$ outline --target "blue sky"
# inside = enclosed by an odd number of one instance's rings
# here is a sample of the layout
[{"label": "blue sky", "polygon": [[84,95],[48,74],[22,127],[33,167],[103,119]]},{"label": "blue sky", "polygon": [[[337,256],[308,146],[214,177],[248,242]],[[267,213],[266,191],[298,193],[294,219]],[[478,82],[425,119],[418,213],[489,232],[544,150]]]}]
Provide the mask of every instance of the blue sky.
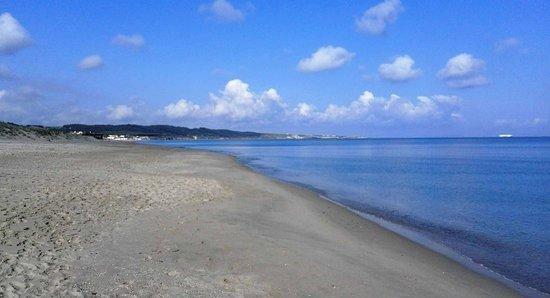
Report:
[{"label": "blue sky", "polygon": [[54,125],[73,123],[118,123],[167,124],[278,132],[341,134],[380,137],[403,136],[491,136],[501,133],[521,135],[550,135],[550,61],[550,1],[349,1],[296,1],[290,4],[285,1],[216,1],[12,1],[0,3],[0,121]]}]

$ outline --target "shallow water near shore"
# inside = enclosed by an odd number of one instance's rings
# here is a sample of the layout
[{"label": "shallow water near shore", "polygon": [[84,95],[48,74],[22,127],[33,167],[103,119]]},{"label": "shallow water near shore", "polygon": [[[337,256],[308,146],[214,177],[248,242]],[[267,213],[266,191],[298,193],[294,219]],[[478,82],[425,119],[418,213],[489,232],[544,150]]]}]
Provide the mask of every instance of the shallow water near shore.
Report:
[{"label": "shallow water near shore", "polygon": [[355,140],[205,140],[183,141],[149,141],[148,144],[218,151],[234,155],[253,169],[278,179],[308,186],[320,190],[330,199],[351,209],[407,228],[430,240],[441,244],[505,277],[544,292],[550,292],[550,188],[550,138],[470,138],[466,139],[377,139]]}]

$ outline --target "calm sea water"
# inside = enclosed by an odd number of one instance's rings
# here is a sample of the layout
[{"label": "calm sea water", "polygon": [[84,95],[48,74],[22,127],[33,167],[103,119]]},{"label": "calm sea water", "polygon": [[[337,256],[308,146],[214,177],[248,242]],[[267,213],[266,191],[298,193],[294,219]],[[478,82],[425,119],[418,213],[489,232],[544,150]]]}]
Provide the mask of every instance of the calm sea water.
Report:
[{"label": "calm sea water", "polygon": [[255,170],[279,179],[309,186],[321,191],[327,197],[352,209],[398,225],[443,245],[504,276],[525,285],[550,293],[550,138],[473,138],[469,139],[378,139],[356,140],[208,140],[186,141],[149,141],[154,144],[219,151],[234,155]]}]

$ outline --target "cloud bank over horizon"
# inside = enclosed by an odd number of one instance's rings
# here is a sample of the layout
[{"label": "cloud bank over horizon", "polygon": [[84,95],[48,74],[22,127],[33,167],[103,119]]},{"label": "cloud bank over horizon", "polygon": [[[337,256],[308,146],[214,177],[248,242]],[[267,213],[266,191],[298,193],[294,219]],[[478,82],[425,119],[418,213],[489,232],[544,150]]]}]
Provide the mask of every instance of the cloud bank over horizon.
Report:
[{"label": "cloud bank over horizon", "polygon": [[[178,122],[187,120],[218,119],[235,123],[250,123],[263,124],[278,123],[290,121],[295,123],[306,122],[316,122],[335,123],[350,122],[378,124],[403,123],[410,123],[428,121],[439,121],[446,122],[460,120],[460,98],[452,95],[417,96],[415,100],[407,100],[393,93],[387,98],[376,96],[370,91],[365,91],[355,100],[345,105],[329,104],[323,109],[318,109],[313,103],[299,102],[295,107],[287,104],[275,88],[270,88],[259,93],[252,90],[248,84],[238,79],[234,79],[227,82],[223,89],[209,94],[209,101],[203,105],[196,104],[192,101],[183,99],[170,103],[153,113],[151,108],[136,107],[129,104],[107,105],[103,111],[94,111],[86,115],[86,111],[81,109],[65,111],[59,110],[57,114],[58,120],[69,119],[71,113],[77,111],[82,120],[93,119],[97,121],[106,120],[120,123],[131,120],[142,120],[154,116],[156,121]],[[29,113],[36,112],[36,108],[19,103],[24,102],[29,103],[43,96],[36,90],[29,88],[13,92],[0,89],[0,114],[8,112]]]},{"label": "cloud bank over horizon", "polygon": [[329,104],[325,109],[319,110],[311,103],[301,102],[293,107],[286,103],[276,89],[270,88],[260,93],[253,92],[248,84],[238,79],[234,79],[227,82],[224,88],[216,93],[210,93],[210,102],[202,106],[184,99],[166,105],[159,113],[169,118],[178,119],[217,117],[230,121],[259,121],[263,122],[276,121],[341,122],[354,121],[372,123],[410,122],[421,121],[454,121],[459,120],[463,117],[459,114],[460,100],[457,96],[447,95],[419,96],[413,101],[404,99],[395,94],[391,94],[389,98],[377,97],[370,91],[365,91],[354,101],[346,105]]}]

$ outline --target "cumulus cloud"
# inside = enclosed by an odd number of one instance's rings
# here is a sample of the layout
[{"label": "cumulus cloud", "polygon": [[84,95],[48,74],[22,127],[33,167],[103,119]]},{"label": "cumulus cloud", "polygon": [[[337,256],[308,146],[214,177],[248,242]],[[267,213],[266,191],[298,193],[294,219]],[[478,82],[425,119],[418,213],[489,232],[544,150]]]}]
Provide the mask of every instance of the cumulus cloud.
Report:
[{"label": "cumulus cloud", "polygon": [[12,54],[28,46],[32,43],[32,39],[28,33],[13,16],[9,13],[4,13],[0,15],[0,53],[7,55]]},{"label": "cumulus cloud", "polygon": [[167,105],[159,112],[169,118],[178,118],[191,117],[198,118],[217,117],[227,119],[232,121],[255,120],[264,119],[282,111],[286,108],[286,105],[276,89],[270,88],[258,94],[252,91],[248,84],[238,79],[234,79],[227,82],[223,90],[216,93],[209,93],[210,102],[202,106],[194,104],[192,102],[182,99],[176,102]]},{"label": "cumulus cloud", "polygon": [[142,48],[145,44],[145,40],[142,35],[137,34],[129,35],[128,35],[119,34],[112,38],[112,44],[123,47],[131,48],[136,49]]},{"label": "cumulus cloud", "polygon": [[88,70],[95,69],[99,68],[103,66],[103,61],[100,55],[91,55],[84,58],[78,63],[77,67],[83,70]]},{"label": "cumulus cloud", "polygon": [[372,34],[380,34],[385,32],[387,26],[392,23],[396,21],[398,16],[404,9],[400,1],[398,0],[386,0],[370,8],[363,13],[362,17],[356,20],[356,25],[359,31],[360,31]]},{"label": "cumulus cloud", "polygon": [[521,43],[517,38],[513,37],[509,37],[498,41],[495,44],[495,50],[498,52],[502,52],[508,50],[514,49],[519,47]]},{"label": "cumulus cloud", "polygon": [[118,105],[116,106],[108,106],[107,109],[108,111],[107,118],[113,120],[121,120],[129,118],[133,116],[134,116],[134,111],[132,107],[125,105]]},{"label": "cumulus cloud", "polygon": [[460,106],[460,98],[456,96],[446,95],[418,96],[415,100],[408,100],[392,93],[388,98],[378,97],[369,91],[364,91],[356,100],[344,105],[329,104],[324,110],[319,110],[312,104],[303,101],[294,106],[289,106],[275,89],[271,88],[259,93],[253,92],[248,84],[238,79],[234,79],[227,82],[224,88],[216,93],[210,93],[210,102],[200,106],[184,99],[169,104],[159,111],[164,116],[171,119],[181,118],[196,119],[222,119],[236,122],[251,121],[258,123],[269,123],[285,121],[298,121],[338,123],[352,121],[359,123],[367,122],[372,123],[413,122],[432,121],[460,121],[462,117],[459,112]]},{"label": "cumulus cloud", "polygon": [[320,48],[308,58],[305,58],[299,61],[297,68],[298,71],[305,72],[316,72],[338,68],[342,66],[346,63],[350,61],[356,55],[352,53],[341,47],[335,47],[330,45]]},{"label": "cumulus cloud", "polygon": [[234,7],[229,1],[225,0],[216,0],[209,4],[201,5],[198,12],[207,13],[213,18],[219,21],[226,22],[242,22],[245,18],[245,14],[244,10],[241,10]]},{"label": "cumulus cloud", "polygon": [[314,106],[303,102],[301,102],[294,108],[293,113],[300,117],[307,118],[311,117],[315,111],[316,110]]},{"label": "cumulus cloud", "polygon": [[283,106],[282,100],[276,89],[268,89],[260,94],[256,94],[251,91],[248,84],[238,79],[235,79],[228,82],[223,90],[219,91],[218,94],[210,94],[212,105],[207,108],[207,113],[213,116],[221,116],[226,117],[232,120],[257,119],[269,112],[273,112],[273,108],[279,108]]},{"label": "cumulus cloud", "polygon": [[449,59],[445,67],[439,71],[437,75],[440,79],[444,80],[449,87],[454,88],[468,88],[480,86],[488,84],[488,80],[480,72],[485,68],[485,62],[470,55],[472,54],[462,53]]},{"label": "cumulus cloud", "polygon": [[375,97],[373,93],[369,91],[365,91],[354,101],[346,105],[341,105],[329,104],[324,110],[320,111],[305,103],[301,103],[292,111],[292,115],[299,119],[308,119],[323,122],[343,122],[350,121],[375,123],[400,122],[410,122],[432,120],[440,120],[455,121],[460,119],[459,108],[460,99],[455,96],[444,95],[422,96],[418,96],[415,101],[406,100],[395,94],[391,94],[389,98]]},{"label": "cumulus cloud", "polygon": [[413,68],[415,62],[409,55],[405,55],[396,57],[392,63],[381,64],[378,69],[379,74],[381,78],[387,80],[395,82],[400,82],[410,80],[419,76],[422,70]]},{"label": "cumulus cloud", "polygon": [[458,55],[449,59],[445,67],[439,71],[438,76],[443,79],[455,78],[459,78],[463,77],[468,76],[482,69],[485,64],[483,60],[474,58],[471,54],[462,53]]},{"label": "cumulus cloud", "polygon": [[169,118],[180,118],[193,115],[197,113],[200,109],[200,105],[196,105],[191,102],[184,99],[181,99],[175,103],[171,103],[164,107],[163,114]]}]

